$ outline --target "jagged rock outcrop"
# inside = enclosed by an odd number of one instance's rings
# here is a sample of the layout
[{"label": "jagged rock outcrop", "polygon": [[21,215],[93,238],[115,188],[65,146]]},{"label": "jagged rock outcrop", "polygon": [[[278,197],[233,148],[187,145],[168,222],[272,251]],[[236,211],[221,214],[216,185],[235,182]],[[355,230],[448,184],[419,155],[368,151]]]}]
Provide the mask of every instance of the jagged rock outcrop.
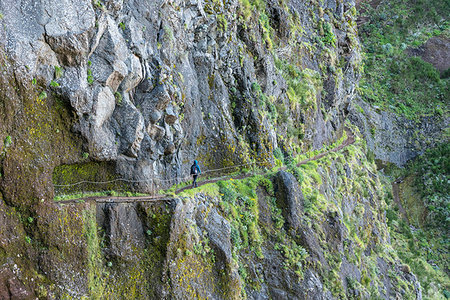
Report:
[{"label": "jagged rock outcrop", "polygon": [[297,181],[293,175],[284,171],[277,172],[275,179],[275,195],[280,206],[287,208],[282,211],[288,215],[283,216],[287,220],[287,224],[290,228],[297,229],[300,225],[302,215],[304,198],[301,190],[297,182]]}]

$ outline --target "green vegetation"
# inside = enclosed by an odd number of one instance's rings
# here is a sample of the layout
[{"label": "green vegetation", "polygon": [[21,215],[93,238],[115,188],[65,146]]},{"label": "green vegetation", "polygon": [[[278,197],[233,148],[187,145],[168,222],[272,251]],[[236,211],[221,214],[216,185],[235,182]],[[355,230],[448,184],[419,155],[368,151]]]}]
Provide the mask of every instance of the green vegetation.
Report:
[{"label": "green vegetation", "polygon": [[92,62],[89,60],[88,59],[87,66],[88,64],[87,71],[87,81],[89,85],[92,85],[94,81],[94,79],[91,67],[92,66]]},{"label": "green vegetation", "polygon": [[8,135],[4,140],[4,150],[6,150],[12,143],[12,137]]},{"label": "green vegetation", "polygon": [[415,186],[418,193],[421,197],[427,210],[427,224],[434,228],[448,230],[450,227],[450,197],[449,193],[450,189],[450,143],[445,143],[432,149],[426,150],[425,154],[412,163],[410,167],[411,171],[415,173]]},{"label": "green vegetation", "polygon": [[92,74],[92,71],[89,67],[87,70],[87,81],[89,85],[92,85],[94,81],[94,78]]},{"label": "green vegetation", "polygon": [[60,86],[58,82],[57,84],[57,82],[52,80],[50,83],[50,86],[56,88]]},{"label": "green vegetation", "polygon": [[[179,194],[180,197],[191,197],[196,194],[200,192],[201,192],[207,195],[213,196],[217,196],[219,195],[219,191],[218,186],[214,183],[210,183],[212,184],[206,184],[202,185],[197,188],[193,189],[188,189],[184,191]],[[177,185],[177,189],[180,188],[187,186],[191,186],[193,182],[186,182],[185,184]],[[174,193],[175,189],[171,188],[172,189],[168,190],[168,194],[173,193]],[[197,180],[198,184],[199,183],[203,180]],[[208,179],[203,179],[206,180]]]},{"label": "green vegetation", "polygon": [[129,191],[119,191],[109,190],[111,191],[93,192],[84,192],[72,194],[63,195],[59,195],[54,197],[54,201],[58,201],[73,200],[90,197],[110,197],[108,196],[115,197],[131,197],[146,196],[150,196],[149,194],[133,192]]},{"label": "green vegetation", "polygon": [[[446,244],[448,249],[448,237],[433,236],[433,232],[414,229],[413,230],[402,220],[400,220],[396,213],[391,213],[389,221],[390,225],[391,242],[394,248],[397,252],[400,259],[410,267],[413,273],[417,276],[421,286],[424,299],[448,299],[448,294],[450,290],[450,280],[444,269],[441,269],[440,264],[445,263],[448,268],[448,250],[443,255],[441,252]],[[446,262],[441,260],[446,258]]]},{"label": "green vegetation", "polygon": [[83,215],[84,223],[84,231],[87,243],[87,254],[88,260],[87,264],[88,270],[88,286],[90,299],[103,299],[106,286],[106,279],[108,275],[103,269],[102,262],[102,258],[99,239],[97,230],[97,226],[95,213],[95,209],[89,209],[84,211]]},{"label": "green vegetation", "polygon": [[325,22],[321,23],[323,34],[322,40],[325,45],[330,46],[334,48],[336,47],[337,39],[333,31],[332,26],[329,22],[323,23]]},{"label": "green vegetation", "polygon": [[258,204],[256,192],[256,188],[258,184],[258,177],[254,177],[244,180],[236,181],[232,179],[228,181],[220,181],[217,183],[222,200],[220,204],[221,209],[226,215],[228,217],[232,227],[232,237],[234,249],[234,256],[236,257],[238,251],[245,248],[249,248],[256,254],[258,258],[263,258],[261,247],[262,239],[258,227]]},{"label": "green vegetation", "polygon": [[[248,28],[252,29],[261,28],[263,41],[265,42],[267,48],[270,50],[273,48],[273,41],[274,34],[273,29],[270,24],[269,15],[266,11],[266,3],[261,0],[240,0],[239,13],[239,20],[241,24],[244,28]],[[259,28],[255,27],[259,25]],[[252,33],[251,37],[252,36],[254,38]]]},{"label": "green vegetation", "polygon": [[164,41],[167,43],[169,43],[173,41],[174,39],[174,34],[172,28],[166,25],[166,26],[163,27],[164,31]]},{"label": "green vegetation", "polygon": [[295,110],[299,106],[304,109],[312,108],[316,108],[316,97],[321,92],[322,86],[322,81],[319,73],[307,68],[301,70],[295,66],[285,61],[275,58],[275,65],[287,82],[288,86],[287,94],[289,98],[291,106],[291,110]]},{"label": "green vegetation", "polygon": [[117,105],[120,106],[122,105],[122,102],[123,98],[121,93],[116,91],[114,94],[116,102]]},{"label": "green vegetation", "polygon": [[403,169],[390,168],[388,175],[402,176],[403,180],[399,184],[399,193],[401,204],[407,211],[409,226],[393,200],[393,194],[391,190],[387,189],[385,198],[388,204],[386,214],[393,245],[402,261],[408,264],[421,283],[424,299],[446,299],[450,291],[450,279],[446,271],[449,267],[449,252],[450,248],[449,227],[450,198],[448,193],[449,189],[449,162],[450,148],[447,142],[432,149],[428,149],[424,154],[410,163]]},{"label": "green vegetation", "polygon": [[92,191],[92,192],[111,191],[129,191],[133,189],[125,182],[118,180],[119,178],[115,171],[115,167],[114,163],[108,162],[85,162],[83,163],[57,166],[54,170],[53,175],[53,183],[55,187],[55,195],[69,195]]},{"label": "green vegetation", "polygon": [[445,272],[445,268],[448,268],[448,247],[449,243],[448,236],[444,236],[437,230],[428,228],[424,229],[411,227],[406,224],[398,210],[398,206],[393,201],[389,188],[386,199],[388,206],[386,214],[391,238],[391,242],[400,259],[409,266],[420,282],[424,299],[447,299],[447,295],[450,290],[450,280],[448,276]]},{"label": "green vegetation", "polygon": [[224,15],[217,15],[217,21],[218,27],[221,32],[226,32],[228,29],[228,24],[227,20]]},{"label": "green vegetation", "polygon": [[[304,242],[285,221],[284,215],[289,213],[286,207],[275,198],[273,183],[270,178],[274,173],[268,173],[264,176],[260,175],[241,180],[227,180],[208,185],[203,191],[204,195],[208,190],[213,198],[219,198],[217,206],[221,215],[228,220],[231,226],[231,233],[233,265],[237,267],[245,288],[250,290],[260,288],[264,278],[255,273],[248,262],[264,261],[267,248],[279,252],[283,268],[296,276],[301,282],[305,268],[312,267],[320,271],[325,286],[336,298],[344,298],[349,296],[345,291],[340,272],[343,256],[333,248],[333,243],[343,242],[346,259],[361,270],[361,281],[349,276],[347,281],[354,293],[360,293],[374,299],[381,297],[380,290],[383,286],[378,261],[380,257],[391,265],[398,265],[397,252],[389,246],[383,215],[385,209],[381,184],[377,178],[372,175],[376,167],[373,161],[369,162],[366,156],[366,144],[356,136],[356,143],[334,153],[329,153],[320,159],[297,166],[295,160],[289,156],[285,157],[280,149],[273,151],[277,159],[285,161],[288,169],[297,179],[303,194],[301,219],[303,224],[313,230],[307,235],[314,235],[323,251],[327,267],[323,266],[314,259],[310,260],[310,253],[303,247]],[[414,288],[404,275],[409,266],[405,265],[400,271],[393,267],[387,273],[396,290],[401,292],[406,298],[413,297]],[[207,243],[202,240],[191,249],[180,249],[188,257],[195,255],[202,257],[209,257]],[[341,237],[334,236],[326,226],[332,219],[343,228]],[[334,181],[332,195],[323,193],[321,186],[329,186]],[[346,138],[346,134],[330,148],[342,144]],[[312,157],[326,150],[309,153],[303,157]],[[352,208],[349,213],[341,208],[351,204]],[[191,190],[194,194],[201,191],[200,188]],[[253,84],[253,90],[258,91],[258,84]],[[362,249],[372,249],[369,254]],[[374,228],[380,230],[375,233]]]},{"label": "green vegetation", "polygon": [[273,97],[268,97],[264,92],[263,94],[262,89],[258,82],[253,82],[251,86],[251,89],[257,100],[259,100],[258,104],[261,108],[259,112],[261,116],[268,116],[268,119],[275,123],[277,122],[278,114],[277,109],[274,103],[273,102]]},{"label": "green vegetation", "polygon": [[367,5],[363,8],[364,14],[370,20],[361,27],[360,34],[366,54],[364,76],[359,85],[360,92],[365,100],[384,109],[403,115],[410,119],[415,119],[424,115],[448,115],[448,96],[450,92],[449,78],[440,78],[439,73],[432,65],[417,57],[410,57],[407,52],[409,48],[417,48],[433,35],[449,35],[449,24],[447,19],[450,14],[450,6],[447,1],[435,0],[430,1],[394,0],[396,1],[383,2],[375,9]]},{"label": "green vegetation", "polygon": [[92,0],[92,2],[94,6],[95,7],[100,9],[104,11],[106,10],[106,7],[104,5],[101,0]]},{"label": "green vegetation", "polygon": [[44,91],[43,91],[39,94],[38,99],[41,100],[47,99],[47,97],[48,97],[46,92]]},{"label": "green vegetation", "polygon": [[63,69],[60,67],[56,66],[54,67],[55,69],[55,78],[58,79],[62,77],[63,75]]}]

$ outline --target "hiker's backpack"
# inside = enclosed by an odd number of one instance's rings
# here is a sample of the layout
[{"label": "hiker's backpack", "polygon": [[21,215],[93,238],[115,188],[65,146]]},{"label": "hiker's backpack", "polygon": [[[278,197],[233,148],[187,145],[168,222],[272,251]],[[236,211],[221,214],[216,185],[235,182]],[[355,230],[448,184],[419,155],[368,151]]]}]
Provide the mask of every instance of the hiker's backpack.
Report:
[{"label": "hiker's backpack", "polygon": [[191,166],[191,175],[196,175],[198,174],[198,170],[197,165],[196,166],[195,164]]}]

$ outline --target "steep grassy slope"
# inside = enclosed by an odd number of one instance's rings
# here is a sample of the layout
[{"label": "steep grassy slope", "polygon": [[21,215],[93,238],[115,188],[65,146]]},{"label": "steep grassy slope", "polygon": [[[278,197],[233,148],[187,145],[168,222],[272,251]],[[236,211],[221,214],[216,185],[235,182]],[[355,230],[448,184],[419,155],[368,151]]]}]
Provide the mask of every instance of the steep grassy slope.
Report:
[{"label": "steep grassy slope", "polygon": [[[448,116],[450,86],[449,81],[448,70],[444,70],[441,75],[437,69],[429,62],[425,62],[414,50],[421,47],[432,37],[440,37],[448,42],[450,32],[449,27],[450,3],[446,1],[423,1],[396,0],[392,1],[374,2],[375,8],[366,3],[361,4],[363,25],[358,28],[366,56],[363,79],[360,83],[359,88],[362,96],[367,101],[383,110],[388,110],[415,120],[422,116],[433,115]],[[436,57],[434,63],[438,66],[443,63]],[[444,48],[442,51],[449,51]]]},{"label": "steep grassy slope", "polygon": [[[447,299],[450,295],[449,258],[450,243],[449,238],[449,186],[449,164],[448,160],[449,154],[449,144],[443,144],[435,148],[427,150],[425,154],[409,164],[405,169],[392,171],[392,175],[402,178],[396,182],[399,191],[398,195],[392,194],[389,188],[387,196],[389,207],[387,214],[393,245],[403,260],[410,265],[413,271],[417,274],[423,290],[424,299]],[[404,208],[405,214],[399,213],[399,205]],[[389,187],[388,180],[386,186]]]}]

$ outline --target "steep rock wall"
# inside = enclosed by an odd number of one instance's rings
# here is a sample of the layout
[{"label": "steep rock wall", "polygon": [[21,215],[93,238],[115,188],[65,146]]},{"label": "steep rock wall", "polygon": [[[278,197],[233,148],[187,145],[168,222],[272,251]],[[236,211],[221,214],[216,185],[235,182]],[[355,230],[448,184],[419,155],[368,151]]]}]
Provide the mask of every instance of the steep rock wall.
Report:
[{"label": "steep rock wall", "polygon": [[280,146],[293,150],[293,142],[318,149],[333,139],[341,126],[346,106],[353,95],[358,76],[360,56],[352,2],[302,2],[241,4],[237,1],[153,1],[144,3],[137,1],[76,2],[2,1],[2,47],[4,56],[13,66],[4,77],[15,78],[17,82],[8,84],[25,86],[20,95],[37,93],[45,102],[58,98],[74,115],[75,121],[70,130],[83,139],[83,150],[91,159],[117,162],[116,170],[122,177],[140,181],[135,188],[147,190],[164,184],[154,179],[173,179],[187,174],[189,162],[198,157],[207,169],[245,162],[258,158],[260,164],[271,164],[272,150]]},{"label": "steep rock wall", "polygon": [[[146,191],[167,187],[187,174],[190,162],[196,157],[206,169],[251,162],[266,166],[273,166],[273,150],[279,148],[287,156],[334,142],[342,133],[348,104],[353,99],[360,71],[361,54],[357,36],[353,1],[143,1],[17,1],[1,0],[0,5],[0,134],[0,221],[0,282],[11,282],[0,290],[1,295],[48,298],[114,297],[137,298],[187,298],[193,295],[218,298],[299,297],[314,295],[320,298],[350,297],[362,290],[366,298],[372,295],[370,281],[347,287],[347,274],[360,283],[358,272],[369,271],[360,260],[361,252],[348,254],[360,264],[338,266],[339,258],[326,256],[349,246],[343,240],[342,215],[331,215],[329,224],[319,215],[323,229],[313,227],[305,213],[313,216],[317,197],[323,209],[325,196],[339,187],[319,184],[322,196],[312,193],[313,179],[309,178],[310,187],[302,190],[306,197],[276,202],[286,221],[283,237],[286,247],[301,246],[312,256],[304,270],[298,257],[290,261],[288,250],[275,249],[276,231],[282,228],[272,222],[271,203],[251,201],[244,205],[261,205],[263,225],[249,215],[253,232],[260,232],[265,224],[274,231],[263,238],[251,237],[242,248],[236,248],[236,231],[229,227],[219,197],[200,196],[170,205],[95,205],[87,203],[61,207],[53,203],[53,183],[72,183],[91,178],[96,180],[122,178],[138,182],[125,188]],[[377,213],[376,234],[369,233],[369,212],[352,231],[367,229],[362,243],[370,253],[372,239],[385,241],[382,212]],[[399,270],[397,261],[377,263],[384,274],[393,269],[405,282],[405,293],[415,294],[413,275]],[[386,298],[403,293],[387,280],[373,284],[374,293]],[[352,215],[356,197],[340,203]],[[377,209],[377,202],[368,204],[370,197],[365,196],[362,206]],[[277,185],[295,181],[281,174]],[[331,240],[333,252],[326,245],[326,239]]]},{"label": "steep rock wall", "polygon": [[417,120],[411,120],[391,112],[378,110],[360,99],[356,99],[349,107],[349,118],[351,122],[358,126],[368,144],[376,159],[380,160],[382,168],[387,163],[393,163],[399,166],[403,166],[409,161],[421,154],[427,149],[448,140],[447,132],[449,127],[450,119],[444,115],[428,116],[424,116]]}]

